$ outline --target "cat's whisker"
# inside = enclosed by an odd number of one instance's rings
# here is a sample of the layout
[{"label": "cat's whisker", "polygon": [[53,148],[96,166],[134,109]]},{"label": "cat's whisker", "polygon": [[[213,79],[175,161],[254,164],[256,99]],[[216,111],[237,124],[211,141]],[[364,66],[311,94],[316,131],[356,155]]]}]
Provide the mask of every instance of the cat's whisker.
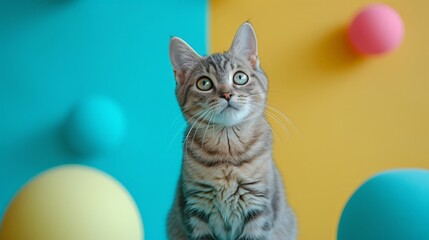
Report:
[{"label": "cat's whisker", "polygon": [[293,127],[295,131],[299,134],[300,133],[298,128],[297,128],[295,124],[286,114],[282,112],[278,109],[270,105],[266,104],[267,109],[269,109],[275,112],[285,119],[286,122]]},{"label": "cat's whisker", "polygon": [[[197,117],[204,112],[204,110],[197,113],[188,120],[184,119],[186,120],[184,124],[180,127],[174,136],[169,145],[168,150],[171,146],[171,145],[180,132],[188,125],[188,121],[190,121],[196,117]],[[192,106],[184,110],[183,111],[182,113],[184,113],[196,106]],[[176,121],[180,115],[178,115],[175,120]],[[174,123],[175,122],[173,122],[170,127],[172,127]]]},{"label": "cat's whisker", "polygon": [[[265,113],[269,116],[276,119],[275,121],[280,124],[280,121],[284,127],[285,129],[286,127],[288,131],[289,130],[286,126],[290,125],[297,134],[300,135],[300,133],[299,131],[291,119],[289,118],[282,112],[276,108],[272,106],[268,105],[262,105],[254,103],[254,105],[257,105],[261,107],[261,108],[266,107],[265,110],[266,110]],[[275,114],[279,114],[278,118]],[[284,122],[280,119],[282,119],[284,119],[285,122]],[[287,135],[290,136],[290,134]],[[267,112],[270,111],[272,112]]]},{"label": "cat's whisker", "polygon": [[192,125],[188,132],[184,141],[185,147],[186,156],[188,152],[187,150],[188,148],[188,139],[190,135],[190,134],[192,131],[194,126],[199,123],[199,121],[204,115],[208,113],[209,110],[204,110],[204,111]]},{"label": "cat's whisker", "polygon": [[[201,148],[205,147],[204,146],[205,139],[207,131],[209,128],[212,120],[215,115],[216,114],[214,110],[213,110],[208,123],[205,131],[203,137],[202,144]],[[214,127],[214,124],[213,125]]]},{"label": "cat's whisker", "polygon": [[210,115],[213,110],[209,108],[209,111],[208,112],[203,119],[202,119],[194,132],[191,145],[193,145],[194,141],[196,135],[198,130],[203,122],[208,120],[206,119],[209,115],[210,117]]},{"label": "cat's whisker", "polygon": [[181,111],[181,113],[177,114],[177,115],[172,122],[170,126],[171,128],[179,118],[179,117],[184,115],[184,113],[190,110],[196,106],[194,104],[192,107],[191,105],[188,109],[187,107],[186,109]]},{"label": "cat's whisker", "polygon": [[266,110],[263,106],[264,105],[253,104],[254,107],[264,111],[265,114],[273,119],[282,129],[286,134],[289,138],[290,137],[290,133],[288,129],[284,123],[276,116],[274,114],[267,111]]},{"label": "cat's whisker", "polygon": [[[192,125],[186,137],[185,142],[187,144],[188,144],[187,139],[188,141],[189,136],[191,133],[193,129],[196,124],[199,124],[196,129],[195,129],[193,133],[192,144],[193,144],[195,136],[196,133],[202,123],[203,122],[204,122],[206,118],[211,112],[214,108],[215,107],[210,107],[206,109],[205,109],[204,113],[199,117],[195,121]],[[201,121],[199,120],[202,119]]]},{"label": "cat's whisker", "polygon": [[205,116],[209,111],[207,110],[205,110],[192,124],[188,131],[185,139],[184,142],[187,143],[187,141],[195,125],[196,126],[198,123],[199,125],[199,120]]},{"label": "cat's whisker", "polygon": [[290,132],[289,130],[283,122],[276,116],[274,114],[267,111],[264,111],[265,114],[270,117],[276,122],[280,125],[285,132],[288,137],[290,137]]},{"label": "cat's whisker", "polygon": [[265,120],[266,119],[261,116],[258,117],[261,118],[265,123],[271,130],[271,131],[275,136],[276,138],[280,140],[279,136],[275,132],[269,124],[269,123]]},{"label": "cat's whisker", "polygon": [[[298,135],[300,135],[300,132],[293,121],[284,113],[277,108],[276,108],[273,106],[266,103],[265,105],[259,104],[254,103],[254,104],[259,106],[264,107],[268,110],[270,110],[273,112],[274,112],[284,119],[287,124],[291,126]],[[259,93],[255,93],[247,95],[248,96],[252,96],[262,94],[265,92],[257,92]]]},{"label": "cat's whisker", "polygon": [[258,92],[254,93],[246,95],[247,96],[253,96],[263,94],[265,94],[265,92]]},{"label": "cat's whisker", "polygon": [[[183,130],[188,124],[188,122],[185,122],[176,132],[174,136],[170,142],[167,148],[167,151],[169,151],[174,141],[177,137]],[[191,118],[187,121],[190,121],[195,118],[199,116],[205,112],[204,110],[202,111],[201,111],[197,113]]]},{"label": "cat's whisker", "polygon": [[215,125],[213,122],[212,129],[212,138],[214,139]]}]

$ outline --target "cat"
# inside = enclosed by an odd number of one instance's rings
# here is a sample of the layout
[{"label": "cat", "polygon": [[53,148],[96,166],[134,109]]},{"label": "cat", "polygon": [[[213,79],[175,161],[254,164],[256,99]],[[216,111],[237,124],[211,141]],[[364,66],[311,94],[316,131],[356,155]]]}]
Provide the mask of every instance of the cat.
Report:
[{"label": "cat", "polygon": [[178,37],[172,37],[170,41],[170,55],[176,82],[176,97],[188,125],[183,144],[183,154],[181,174],[178,182],[175,200],[167,221],[168,236],[169,240],[295,240],[297,235],[297,222],[294,212],[287,203],[280,174],[272,158],[272,134],[271,129],[265,119],[264,114],[268,85],[266,76],[260,66],[255,31],[250,23],[246,22],[240,26],[228,51],[204,57],[197,54],[188,44]]}]

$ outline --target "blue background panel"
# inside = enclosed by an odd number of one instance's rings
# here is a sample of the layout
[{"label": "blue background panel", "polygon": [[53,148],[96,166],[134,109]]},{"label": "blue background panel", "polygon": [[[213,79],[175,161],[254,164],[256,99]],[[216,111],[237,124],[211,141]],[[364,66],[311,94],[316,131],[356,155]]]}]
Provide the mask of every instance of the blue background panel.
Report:
[{"label": "blue background panel", "polygon": [[[46,169],[63,164],[75,163],[93,166],[107,172],[121,182],[131,193],[139,206],[144,222],[146,239],[165,239],[165,220],[173,198],[181,161],[181,127],[184,123],[174,95],[175,84],[169,59],[168,46],[170,36],[179,35],[203,55],[207,50],[207,1],[197,0],[130,1],[62,0],[0,0],[0,216],[4,215],[7,206],[15,194],[28,180]],[[81,157],[68,150],[60,135],[66,118],[74,105],[84,98],[93,95],[100,95],[110,97],[119,103],[127,120],[127,130],[123,145],[98,156]]]}]

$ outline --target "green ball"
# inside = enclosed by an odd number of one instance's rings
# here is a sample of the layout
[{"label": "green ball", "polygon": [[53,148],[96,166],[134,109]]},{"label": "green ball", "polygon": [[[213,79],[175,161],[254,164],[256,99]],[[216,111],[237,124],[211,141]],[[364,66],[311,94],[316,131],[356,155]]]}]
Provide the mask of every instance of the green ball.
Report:
[{"label": "green ball", "polygon": [[109,98],[100,96],[94,96],[85,99],[76,105],[72,111],[67,121],[65,132],[66,141],[71,149],[75,152],[82,155],[91,155],[101,153],[118,146],[122,142],[125,132],[125,118],[119,105],[113,100]]},{"label": "green ball", "polygon": [[348,202],[342,214],[339,225],[338,232],[338,240],[418,240],[429,239],[429,171],[417,169],[403,169],[383,172],[371,178],[362,185],[353,195]]}]

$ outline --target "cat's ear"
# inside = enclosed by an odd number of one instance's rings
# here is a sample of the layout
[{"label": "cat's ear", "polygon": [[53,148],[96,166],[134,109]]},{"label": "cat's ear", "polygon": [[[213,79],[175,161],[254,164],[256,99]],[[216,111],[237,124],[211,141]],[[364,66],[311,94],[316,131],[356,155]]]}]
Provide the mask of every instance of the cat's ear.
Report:
[{"label": "cat's ear", "polygon": [[184,84],[184,76],[185,72],[191,69],[198,61],[201,57],[183,40],[177,37],[172,37],[170,40],[170,45],[169,49],[170,53],[170,58],[174,71],[176,80],[178,84]]},{"label": "cat's ear", "polygon": [[244,22],[240,27],[235,35],[235,36],[229,51],[235,55],[240,56],[244,58],[250,62],[253,68],[258,68],[259,66],[257,40],[255,32],[252,26],[249,22]]}]

